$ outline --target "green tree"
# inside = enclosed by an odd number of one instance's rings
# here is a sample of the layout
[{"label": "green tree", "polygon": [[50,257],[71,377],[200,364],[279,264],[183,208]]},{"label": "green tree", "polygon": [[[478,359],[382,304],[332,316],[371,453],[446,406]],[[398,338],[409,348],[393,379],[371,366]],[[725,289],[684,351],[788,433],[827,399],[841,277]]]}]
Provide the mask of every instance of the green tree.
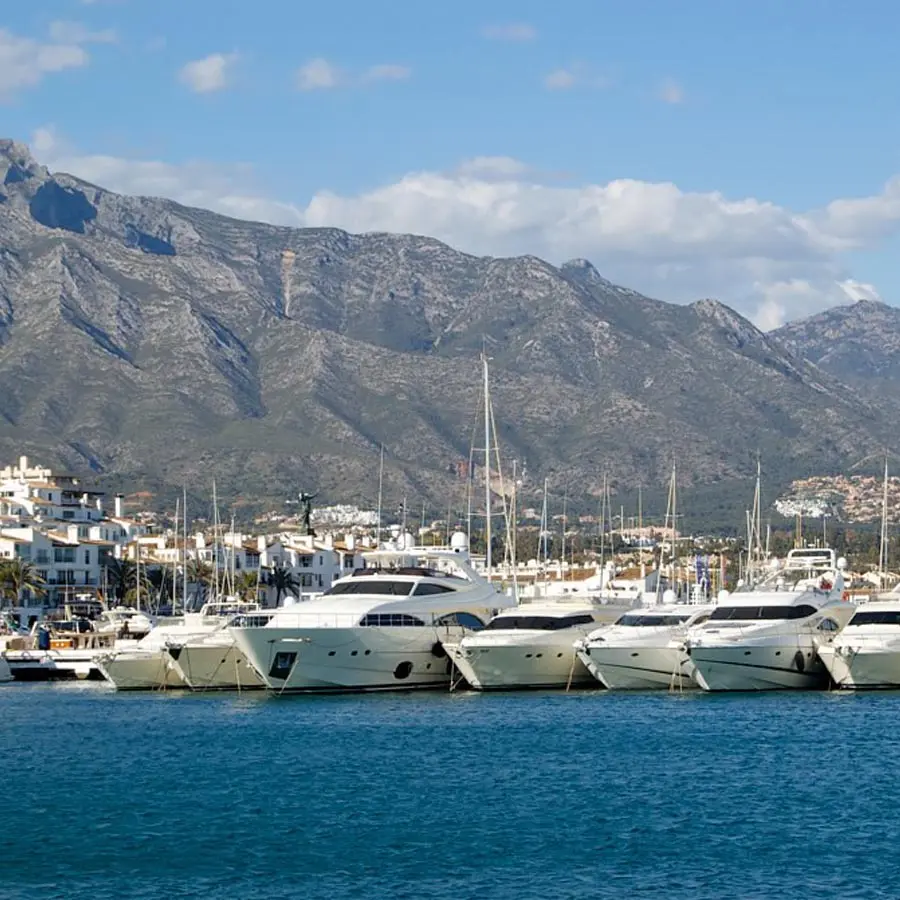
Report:
[{"label": "green tree", "polygon": [[254,602],[258,601],[258,593],[259,579],[256,571],[244,571],[236,576],[235,590],[236,594],[243,600],[247,602]]},{"label": "green tree", "polygon": [[22,599],[22,595],[25,591],[39,595],[44,592],[45,582],[32,563],[15,557],[15,559],[4,561],[0,566],[0,592],[4,599],[16,603]]},{"label": "green tree", "polygon": [[285,595],[294,593],[298,590],[299,584],[294,574],[287,568],[279,564],[277,564],[270,569],[267,578],[267,583],[276,590],[276,605],[280,605],[282,599]]}]

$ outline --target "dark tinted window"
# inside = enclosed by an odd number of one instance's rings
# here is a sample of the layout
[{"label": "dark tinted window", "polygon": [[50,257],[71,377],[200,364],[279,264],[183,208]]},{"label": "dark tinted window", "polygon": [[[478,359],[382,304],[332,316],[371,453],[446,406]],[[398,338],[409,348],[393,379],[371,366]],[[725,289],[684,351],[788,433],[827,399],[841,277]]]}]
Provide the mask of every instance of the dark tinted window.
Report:
[{"label": "dark tinted window", "polygon": [[630,627],[661,627],[677,625],[687,621],[691,616],[687,614],[655,615],[629,613],[620,617],[615,624]]},{"label": "dark tinted window", "polygon": [[355,594],[409,596],[412,586],[412,582],[400,582],[385,580],[368,579],[363,581],[337,583],[324,593],[324,595]]},{"label": "dark tinted window", "polygon": [[713,611],[710,617],[711,620],[723,621],[727,620],[746,621],[801,619],[814,614],[816,610],[812,605],[800,605],[798,606],[774,606],[720,607]]},{"label": "dark tinted window", "polygon": [[474,630],[483,629],[484,623],[476,616],[467,612],[455,612],[443,616],[434,623],[440,625],[460,626]]},{"label": "dark tinted window", "polygon": [[593,617],[588,614],[579,614],[563,617],[537,616],[504,616],[495,618],[485,626],[486,630],[561,630],[579,624],[593,623]]},{"label": "dark tinted window", "polygon": [[375,627],[407,627],[424,626],[425,624],[421,619],[407,614],[389,613],[376,614],[367,614],[360,622],[360,626]]},{"label": "dark tinted window", "polygon": [[413,596],[423,596],[451,592],[454,589],[443,585],[428,583],[419,583],[413,592]]},{"label": "dark tinted window", "polygon": [[900,625],[900,611],[886,610],[872,610],[870,611],[860,611],[854,614],[853,618],[850,620],[849,625],[860,625],[879,624]]}]

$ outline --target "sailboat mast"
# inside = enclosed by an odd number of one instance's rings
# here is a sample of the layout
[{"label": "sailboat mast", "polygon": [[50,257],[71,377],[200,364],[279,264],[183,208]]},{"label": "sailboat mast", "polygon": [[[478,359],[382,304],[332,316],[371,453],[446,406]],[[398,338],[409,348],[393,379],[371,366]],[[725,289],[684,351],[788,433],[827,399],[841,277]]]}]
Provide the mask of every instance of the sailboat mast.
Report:
[{"label": "sailboat mast", "polygon": [[548,526],[548,480],[545,476],[543,491],[543,498],[540,529],[541,559],[542,563],[546,567],[548,556],[548,536],[547,532]]},{"label": "sailboat mast", "polygon": [[172,614],[175,615],[177,602],[177,590],[178,578],[177,573],[179,554],[177,545],[179,528],[180,498],[176,498],[176,507],[174,523],[174,548],[175,552],[173,558],[172,585],[171,595],[172,603]]},{"label": "sailboat mast", "polygon": [[879,576],[883,578],[887,565],[887,523],[888,519],[887,515],[888,495],[888,458],[886,453],[885,457],[882,508],[882,515],[879,558]]},{"label": "sailboat mast", "polygon": [[381,538],[382,508],[383,496],[384,451],[384,446],[382,442],[380,450],[379,482],[378,489],[376,535],[376,549],[380,548]]},{"label": "sailboat mast", "polygon": [[183,595],[182,599],[183,605],[183,612],[187,611],[188,564],[187,555],[187,514],[186,491],[186,485],[183,489],[182,513],[183,519],[183,545],[184,549],[183,556]]},{"label": "sailboat mast", "polygon": [[140,546],[139,535],[136,535],[136,544],[135,542],[136,550],[136,608],[139,612],[141,608],[140,581]]},{"label": "sailboat mast", "polygon": [[214,477],[213,482],[213,504],[214,508],[213,527],[213,556],[214,596],[217,600],[220,593],[219,578],[219,528],[216,481]]},{"label": "sailboat mast", "polygon": [[489,377],[488,362],[486,354],[482,352],[483,371],[484,411],[485,461],[484,475],[485,479],[485,541],[486,545],[485,564],[486,576],[489,581],[492,565],[491,536],[491,507],[490,462],[490,421],[491,417],[490,408]]}]

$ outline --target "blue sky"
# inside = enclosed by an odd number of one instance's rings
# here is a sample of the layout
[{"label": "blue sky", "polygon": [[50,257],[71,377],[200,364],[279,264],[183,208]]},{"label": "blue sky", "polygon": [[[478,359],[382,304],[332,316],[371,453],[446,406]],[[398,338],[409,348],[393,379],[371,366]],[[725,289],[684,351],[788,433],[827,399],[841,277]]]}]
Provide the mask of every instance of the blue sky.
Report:
[{"label": "blue sky", "polygon": [[730,0],[593,0],[427,3],[404,0],[319,3],[260,0],[254,6],[210,0],[41,0],[0,9],[0,133],[31,143],[39,160],[119,190],[165,194],[228,212],[280,222],[429,233],[476,254],[535,253],[557,263],[572,255],[588,255],[607,276],[668,300],[717,295],[766,326],[859,295],[900,302],[900,275],[895,270],[900,184],[885,187],[900,171],[900,84],[893,61],[900,6],[883,0]]}]

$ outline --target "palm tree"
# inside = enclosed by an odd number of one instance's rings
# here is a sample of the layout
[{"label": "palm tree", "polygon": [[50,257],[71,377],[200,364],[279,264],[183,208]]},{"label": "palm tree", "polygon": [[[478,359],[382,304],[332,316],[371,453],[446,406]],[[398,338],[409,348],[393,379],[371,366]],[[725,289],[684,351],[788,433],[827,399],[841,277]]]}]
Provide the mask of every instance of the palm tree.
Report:
[{"label": "palm tree", "polygon": [[20,601],[23,591],[28,591],[34,594],[43,594],[45,582],[32,563],[18,558],[2,562],[0,566],[0,591],[5,599],[9,599],[15,602]]},{"label": "palm tree", "polygon": [[205,600],[211,586],[212,588],[214,571],[211,564],[195,558],[188,561],[188,580],[198,586],[197,595],[202,604]]},{"label": "palm tree", "polygon": [[254,602],[258,600],[258,588],[259,580],[256,571],[243,571],[236,577],[235,590],[237,595],[242,599],[248,602]]},{"label": "palm tree", "polygon": [[289,594],[295,592],[299,586],[296,576],[287,568],[279,564],[275,564],[270,571],[267,579],[268,585],[276,589],[276,606],[280,605],[281,601],[285,594]]},{"label": "palm tree", "polygon": [[[106,575],[111,595],[120,605],[137,598],[137,565],[133,560],[111,558],[106,564]],[[140,573],[140,592],[142,597],[146,598],[150,596],[152,585],[147,573],[146,567],[142,566]]]}]

